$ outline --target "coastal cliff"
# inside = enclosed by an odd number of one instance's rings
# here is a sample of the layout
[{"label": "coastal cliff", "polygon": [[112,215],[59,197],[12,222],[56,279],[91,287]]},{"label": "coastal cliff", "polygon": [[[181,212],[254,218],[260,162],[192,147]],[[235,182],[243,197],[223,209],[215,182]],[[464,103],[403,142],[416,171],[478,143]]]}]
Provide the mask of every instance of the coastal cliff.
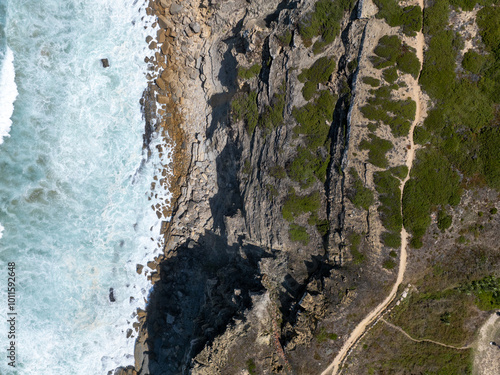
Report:
[{"label": "coastal cliff", "polygon": [[[174,158],[173,175],[162,177],[154,188],[167,187],[174,193],[171,201],[155,208],[164,220],[164,255],[148,265],[149,277],[154,284],[146,310],[138,312],[135,368],[121,369],[122,373],[154,374],[321,373],[363,317],[382,302],[396,281],[402,238],[401,194],[413,159],[413,128],[422,125],[430,98],[419,91],[418,78],[420,73],[423,47],[416,32],[422,24],[420,7],[414,30],[386,24],[372,0],[340,2],[333,7],[329,1],[188,1],[174,3],[163,0],[149,3],[149,12],[157,15],[159,30],[149,42],[153,51],[151,80],[143,98],[147,124],[145,146],[150,133],[158,132],[166,138]],[[380,107],[393,114],[377,122],[372,116]],[[397,58],[383,55],[392,43],[401,51]],[[398,104],[398,109],[389,108],[388,100]]]}]

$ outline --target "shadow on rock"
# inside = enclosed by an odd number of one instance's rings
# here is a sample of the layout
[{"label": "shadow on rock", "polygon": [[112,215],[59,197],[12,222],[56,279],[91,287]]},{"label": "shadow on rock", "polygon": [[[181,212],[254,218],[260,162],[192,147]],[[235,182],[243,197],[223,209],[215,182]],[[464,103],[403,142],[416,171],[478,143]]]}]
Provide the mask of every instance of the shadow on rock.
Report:
[{"label": "shadow on rock", "polygon": [[252,294],[261,293],[264,289],[261,283],[258,265],[260,258],[267,256],[261,248],[240,246],[236,244],[229,247],[221,237],[208,232],[198,243],[190,241],[178,247],[175,255],[165,260],[160,264],[161,278],[154,286],[149,298],[147,309],[146,327],[148,335],[149,363],[149,371],[150,375],[169,374],[183,374],[189,371],[191,360],[208,344],[225,331],[226,327],[236,318],[244,320],[244,311],[252,306]]}]

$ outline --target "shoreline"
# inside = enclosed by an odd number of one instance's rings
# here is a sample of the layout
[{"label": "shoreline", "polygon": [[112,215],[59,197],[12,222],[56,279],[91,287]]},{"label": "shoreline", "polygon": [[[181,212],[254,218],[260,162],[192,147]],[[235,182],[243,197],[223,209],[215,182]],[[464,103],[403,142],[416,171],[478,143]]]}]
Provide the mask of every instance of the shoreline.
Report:
[{"label": "shoreline", "polygon": [[[147,15],[156,17],[146,41],[152,54],[144,59],[148,65],[147,86],[141,99],[141,108],[144,116],[145,126],[143,147],[151,157],[151,148],[156,134],[159,141],[156,145],[161,160],[164,153],[168,154],[172,161],[158,169],[151,187],[151,198],[160,195],[158,189],[168,190],[171,195],[170,200],[161,205],[157,204],[150,206],[162,221],[160,233],[164,242],[158,244],[164,253],[151,260],[145,265],[137,264],[137,272],[142,273],[144,268],[148,272],[147,278],[151,283],[151,296],[155,284],[162,279],[160,263],[173,254],[172,250],[176,247],[175,230],[181,197],[186,195],[194,163],[192,156],[202,155],[191,145],[199,143],[204,137],[206,125],[206,110],[202,119],[199,106],[203,104],[208,107],[202,86],[201,60],[200,53],[204,46],[204,39],[210,37],[210,28],[205,21],[208,11],[203,15],[195,2],[184,1],[182,5],[170,0],[152,0],[145,2]],[[149,299],[146,303],[146,311],[138,308],[133,326],[137,334],[134,352],[135,366],[119,367],[113,371],[114,375],[124,375],[149,374],[149,355],[154,349],[148,333],[147,316],[151,308]]]}]

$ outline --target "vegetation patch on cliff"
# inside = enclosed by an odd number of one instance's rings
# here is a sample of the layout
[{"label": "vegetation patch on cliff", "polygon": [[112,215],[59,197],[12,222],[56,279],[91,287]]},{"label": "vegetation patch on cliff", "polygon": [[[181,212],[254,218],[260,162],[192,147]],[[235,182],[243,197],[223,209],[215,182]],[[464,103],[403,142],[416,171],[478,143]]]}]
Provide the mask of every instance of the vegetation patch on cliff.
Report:
[{"label": "vegetation patch on cliff", "polygon": [[397,0],[374,0],[374,2],[377,6],[379,10],[377,17],[380,18],[384,18],[391,27],[401,26],[402,30],[406,35],[415,36],[417,31],[421,30],[422,20],[422,9],[418,6],[408,6],[401,8]]}]

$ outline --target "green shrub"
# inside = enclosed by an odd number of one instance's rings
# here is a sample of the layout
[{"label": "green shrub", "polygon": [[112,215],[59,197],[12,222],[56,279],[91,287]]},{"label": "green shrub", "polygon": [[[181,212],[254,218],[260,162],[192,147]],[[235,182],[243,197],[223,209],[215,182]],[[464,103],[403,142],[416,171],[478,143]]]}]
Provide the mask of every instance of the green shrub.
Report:
[{"label": "green shrub", "polygon": [[383,77],[385,81],[392,84],[393,83],[397,80],[398,76],[397,69],[395,66],[394,66],[384,69],[383,73]]},{"label": "green shrub", "polygon": [[247,360],[246,365],[247,365],[247,369],[250,375],[255,375],[256,373],[256,365],[253,358]]},{"label": "green shrub", "polygon": [[469,50],[464,55],[464,57],[462,63],[463,68],[471,72],[471,73],[478,74],[480,73],[487,60],[487,57],[476,52],[477,51]]},{"label": "green shrub", "polygon": [[233,119],[238,120],[244,120],[248,132],[251,136],[258,123],[259,117],[257,102],[257,92],[251,92],[249,93],[240,93],[236,94],[231,103]]},{"label": "green shrub", "polygon": [[308,224],[312,226],[315,226],[321,236],[325,236],[328,232],[330,227],[330,222],[326,219],[320,220],[316,212],[312,212],[308,220]]},{"label": "green shrub", "polygon": [[273,177],[277,179],[282,179],[286,177],[286,172],[284,168],[280,165],[276,165],[274,166],[269,168],[269,174]]},{"label": "green shrub", "polygon": [[300,108],[295,108],[292,110],[292,114],[300,125],[294,128],[295,134],[304,134],[309,148],[314,150],[318,147],[323,146],[327,140],[328,135],[330,128],[328,124],[332,122],[336,99],[328,90],[323,90],[315,101],[314,103],[309,103]]},{"label": "green shrub", "polygon": [[[370,59],[376,69],[383,69],[387,67],[392,67],[396,66],[402,72],[410,74],[415,78],[417,78],[420,70],[420,63],[416,55],[416,50],[400,40],[398,36],[396,35],[389,36],[385,34],[379,41],[374,51],[375,55]],[[391,83],[397,79],[397,74],[393,69],[387,72],[384,72],[384,79],[386,75],[392,82],[387,79],[386,80]]]},{"label": "green shrub", "polygon": [[306,230],[306,228],[296,224],[292,223],[291,225],[290,223],[289,235],[291,240],[295,242],[300,242],[304,245],[308,244],[310,239],[309,235]]},{"label": "green shrub", "polygon": [[377,79],[373,77],[365,76],[367,77],[363,77],[363,82],[373,87],[378,87],[380,84],[380,80]]},{"label": "green shrub", "polygon": [[278,35],[277,36],[278,40],[279,40],[281,45],[284,46],[289,46],[292,40],[292,34],[290,30],[286,30],[284,34]]},{"label": "green shrub", "polygon": [[[395,235],[400,233],[402,226],[400,180],[393,176],[390,170],[386,171],[378,172],[374,173],[374,181],[376,189],[379,194],[380,205],[378,209],[383,226],[391,233]],[[389,238],[388,237],[389,241],[395,238]],[[385,242],[384,237],[383,240]]]},{"label": "green shrub", "polygon": [[479,147],[482,164],[482,172],[488,184],[495,189],[500,190],[500,129],[497,127],[487,128],[482,131],[479,138],[480,147]]},{"label": "green shrub", "polygon": [[336,65],[334,60],[330,57],[321,57],[313,63],[313,65],[308,69],[303,69],[302,73],[297,77],[301,82],[305,83],[302,92],[305,100],[309,100],[313,97],[317,90],[318,83],[326,83],[329,79],[334,70]]},{"label": "green shrub", "polygon": [[359,59],[355,58],[348,63],[347,67],[350,74],[354,73],[356,70],[358,66],[358,60]]},{"label": "green shrub", "polygon": [[[381,238],[383,244],[388,247],[395,248],[400,248],[401,246],[401,237],[400,232],[383,232]],[[391,255],[392,253],[396,254],[394,251],[391,251]]]},{"label": "green shrub", "polygon": [[491,208],[489,212],[491,212],[489,213],[493,215],[497,214],[498,210],[495,206],[494,208]]},{"label": "green shrub", "polygon": [[256,77],[259,73],[261,69],[261,67],[259,64],[255,64],[249,68],[245,68],[240,66],[238,69],[238,76],[239,78],[247,80]]},{"label": "green shrub", "polygon": [[393,251],[390,251],[389,255],[394,258],[397,258],[397,254],[396,252],[392,250]]},{"label": "green shrub", "polygon": [[309,212],[314,212],[318,210],[321,206],[321,202],[320,197],[318,192],[314,192],[308,195],[300,196],[296,195],[293,190],[286,198],[283,206],[282,211],[283,218],[290,222],[302,214]]},{"label": "green shrub", "polygon": [[416,107],[416,103],[409,98],[402,100],[396,100],[391,98],[391,94],[392,86],[382,86],[382,87],[369,91],[375,96],[368,98],[368,104],[360,108],[360,110],[367,119],[374,121],[381,121],[390,126],[394,136],[407,136],[411,127],[411,122],[415,119]]},{"label": "green shrub", "polygon": [[395,268],[397,264],[394,260],[390,259],[388,259],[383,262],[383,267],[389,270],[391,270]]},{"label": "green shrub", "polygon": [[361,235],[355,232],[351,232],[347,237],[348,240],[350,244],[350,251],[353,258],[354,265],[355,264],[360,264],[364,261],[365,257],[365,255],[359,251],[359,246],[361,242]]},{"label": "green shrub", "polygon": [[425,145],[427,143],[431,140],[431,134],[426,128],[421,126],[418,126],[414,128],[413,139],[414,137],[414,143],[421,145]]},{"label": "green shrub", "polygon": [[430,213],[431,207],[441,205],[452,204],[456,204],[456,197],[460,197],[460,193],[459,176],[446,158],[435,149],[426,149],[417,151],[417,158],[411,173],[411,177],[406,183],[403,195],[403,215],[405,228],[412,234],[414,241],[413,243],[417,245],[421,243],[421,239],[430,223]]},{"label": "green shrub", "polygon": [[284,81],[282,85],[279,89],[278,92],[273,95],[270,106],[266,106],[262,115],[259,119],[259,122],[261,126],[269,131],[273,129],[282,124],[284,119],[283,114],[285,109],[286,101],[285,95],[286,85]]},{"label": "green shrub", "polygon": [[327,44],[332,43],[340,31],[340,23],[345,11],[351,11],[357,1],[353,0],[338,0],[334,1],[330,0],[320,0],[315,3],[315,8],[313,12],[308,13],[304,19],[299,23],[299,32],[305,43],[309,40],[318,35],[321,35],[323,42]]},{"label": "green shrub", "polygon": [[422,22],[422,9],[418,6],[409,6],[402,8],[399,5],[397,0],[374,0],[379,10],[377,17],[380,18],[385,18],[386,22],[392,27],[401,26],[404,33],[410,36],[414,36],[421,28]]},{"label": "green shrub", "polygon": [[329,155],[327,155],[325,159],[320,153],[313,154],[309,149],[299,146],[297,150],[297,155],[291,162],[287,164],[287,173],[291,179],[300,183],[302,188],[306,188],[312,185],[316,180],[316,176],[323,184],[326,180],[326,174],[329,161]]},{"label": "green shrub", "polygon": [[476,280],[462,285],[457,289],[463,293],[472,294],[476,297],[476,303],[480,309],[487,311],[500,308],[500,278],[496,278],[491,275],[483,278],[484,279]]},{"label": "green shrub", "polygon": [[451,226],[452,222],[452,216],[447,214],[446,213],[444,210],[440,210],[438,213],[437,221],[437,225],[439,229],[443,231],[447,229]]},{"label": "green shrub", "polygon": [[373,193],[370,189],[364,186],[357,172],[354,168],[351,168],[349,172],[353,180],[350,191],[347,194],[347,196],[356,207],[361,208],[368,210],[371,204],[372,205],[374,200]]},{"label": "green shrub", "polygon": [[390,171],[393,175],[401,180],[404,180],[406,177],[408,173],[408,167],[405,165],[401,165],[394,167],[390,168]]},{"label": "green shrub", "polygon": [[374,165],[381,168],[386,168],[388,164],[385,154],[394,147],[390,141],[380,138],[373,134],[369,134],[370,141],[363,139],[360,143],[359,148],[365,150],[369,150],[368,159],[369,162]]},{"label": "green shrub", "polygon": [[319,331],[316,335],[316,340],[317,338],[318,343],[322,343],[328,340],[334,340],[338,339],[338,335],[334,333],[328,333],[324,327],[319,330]]}]

